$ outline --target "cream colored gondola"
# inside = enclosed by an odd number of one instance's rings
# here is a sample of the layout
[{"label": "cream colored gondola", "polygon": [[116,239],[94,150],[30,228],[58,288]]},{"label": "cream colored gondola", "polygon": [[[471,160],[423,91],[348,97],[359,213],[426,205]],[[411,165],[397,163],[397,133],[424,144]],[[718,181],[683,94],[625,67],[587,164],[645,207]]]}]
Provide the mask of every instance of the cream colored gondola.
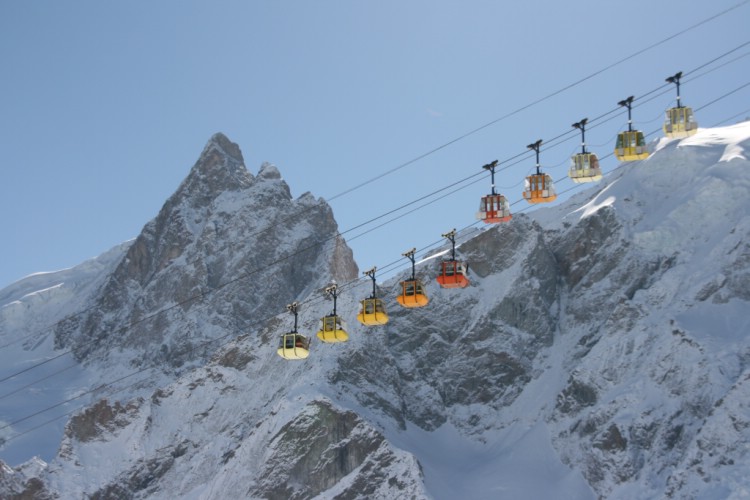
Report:
[{"label": "cream colored gondola", "polygon": [[681,105],[680,86],[680,80],[683,73],[679,72],[673,76],[668,77],[665,81],[676,84],[677,94],[677,106],[666,110],[666,117],[663,129],[666,136],[672,138],[684,138],[692,135],[696,133],[698,128],[698,124],[695,120],[692,108]]},{"label": "cream colored gondola", "polygon": [[585,126],[587,122],[587,118],[585,118],[571,126],[581,130],[582,138],[582,151],[571,158],[571,164],[568,175],[574,182],[578,183],[593,182],[598,181],[602,178],[602,174],[597,155],[587,151],[585,140]]},{"label": "cream colored gondola", "polygon": [[287,360],[295,360],[304,359],[309,356],[309,339],[305,336],[297,332],[298,312],[298,303],[295,302],[286,306],[288,311],[294,314],[294,327],[292,331],[281,335],[277,351],[278,355]]}]

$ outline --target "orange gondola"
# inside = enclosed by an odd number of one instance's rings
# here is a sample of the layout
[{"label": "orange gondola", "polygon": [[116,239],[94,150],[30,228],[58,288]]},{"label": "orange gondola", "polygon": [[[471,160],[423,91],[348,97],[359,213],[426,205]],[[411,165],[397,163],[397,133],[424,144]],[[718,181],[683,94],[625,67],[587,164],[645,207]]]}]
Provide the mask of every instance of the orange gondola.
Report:
[{"label": "orange gondola", "polygon": [[496,192],[494,179],[495,171],[498,161],[496,160],[482,167],[491,171],[491,193],[481,198],[479,206],[479,210],[476,215],[477,219],[481,220],[488,224],[506,222],[511,220],[512,216],[510,210],[510,205],[506,197]]},{"label": "orange gondola", "polygon": [[401,289],[401,293],[397,296],[397,300],[400,305],[407,308],[413,308],[424,307],[429,303],[429,299],[425,293],[424,288],[420,280],[415,278],[415,261],[414,256],[416,249],[413,249],[401,255],[410,259],[412,263],[412,272],[411,279],[400,282]]},{"label": "orange gondola", "polygon": [[536,142],[526,146],[536,152],[536,174],[531,175],[526,178],[525,187],[522,197],[531,203],[544,203],[554,201],[557,197],[554,184],[550,176],[541,172],[539,160],[539,152],[542,141],[541,139]]},{"label": "orange gondola", "polygon": [[442,288],[464,288],[468,286],[470,282],[467,276],[468,270],[468,264],[463,263],[456,260],[455,251],[455,240],[456,230],[454,229],[450,232],[442,235],[450,240],[452,245],[452,255],[451,259],[442,261],[440,265],[439,273],[436,279],[439,284]]}]

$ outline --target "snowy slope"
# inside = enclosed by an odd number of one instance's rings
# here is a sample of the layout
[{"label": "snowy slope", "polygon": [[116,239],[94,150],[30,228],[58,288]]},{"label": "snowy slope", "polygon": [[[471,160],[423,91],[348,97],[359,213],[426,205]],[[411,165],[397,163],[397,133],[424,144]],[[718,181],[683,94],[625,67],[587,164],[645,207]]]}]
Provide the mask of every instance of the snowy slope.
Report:
[{"label": "snowy slope", "polygon": [[[560,334],[578,336],[587,348],[568,371],[567,387],[560,395],[554,412],[555,444],[566,462],[578,465],[599,493],[616,499],[658,495],[724,498],[731,494],[747,494],[747,481],[740,476],[750,465],[747,451],[749,414],[736,410],[745,406],[741,394],[747,390],[750,323],[746,314],[750,291],[750,170],[746,152],[750,144],[750,123],[715,129],[704,129],[684,141],[662,141],[653,157],[606,179],[607,186],[580,209],[575,207],[580,197],[559,208],[570,212],[560,220],[573,222],[591,217],[595,209],[612,211],[620,225],[620,243],[635,260],[628,271],[640,279],[624,290],[619,279],[609,288],[612,272],[596,272],[606,258],[592,262],[594,274],[589,282],[584,274],[579,285],[571,288],[565,300],[600,306],[604,293],[620,294],[601,317],[602,326],[591,332],[577,321],[584,313],[561,315]],[[717,432],[715,421],[732,420],[734,429]]]},{"label": "snowy slope", "polygon": [[[31,275],[0,291],[0,380],[20,372],[24,372],[2,382],[0,393],[0,406],[2,410],[2,422],[11,422],[43,409],[60,401],[64,401],[89,389],[98,377],[97,373],[89,373],[74,360],[72,356],[54,345],[53,326],[68,315],[86,308],[92,297],[107,275],[111,273],[132,242],[126,242],[98,257],[87,261],[73,268],[55,272]],[[2,448],[2,457],[10,463],[18,463],[30,459],[29,450],[46,459],[53,458],[66,421],[62,419],[15,439]],[[0,430],[0,439],[26,431],[58,415],[62,415],[80,406],[81,401],[74,401],[38,417],[27,420],[14,427]],[[46,361],[41,367],[30,371],[23,371]],[[33,383],[29,390],[22,389]],[[35,397],[29,397],[30,389]],[[34,383],[43,378],[42,383]]]},{"label": "snowy slope", "polygon": [[[69,420],[59,453],[48,465],[37,461],[1,472],[0,487],[8,491],[45,491],[56,495],[145,498],[619,498],[740,498],[750,493],[750,411],[750,327],[747,317],[750,284],[750,123],[705,130],[683,141],[662,141],[648,160],[620,167],[598,184],[559,205],[516,216],[511,223],[485,230],[460,246],[459,252],[471,262],[472,285],[464,290],[441,290],[434,281],[436,260],[417,267],[432,300],[425,309],[403,310],[392,300],[399,278],[383,283],[379,291],[389,299],[390,324],[368,329],[354,321],[359,299],[370,294],[369,282],[343,285],[337,311],[348,321],[351,342],[329,346],[315,342],[308,360],[287,363],[274,354],[278,334],[292,328],[292,316],[278,316],[219,348],[207,365],[188,370],[155,391],[125,401],[103,400]],[[319,291],[317,286],[300,288],[300,332],[315,332],[319,317],[331,311]]]}]

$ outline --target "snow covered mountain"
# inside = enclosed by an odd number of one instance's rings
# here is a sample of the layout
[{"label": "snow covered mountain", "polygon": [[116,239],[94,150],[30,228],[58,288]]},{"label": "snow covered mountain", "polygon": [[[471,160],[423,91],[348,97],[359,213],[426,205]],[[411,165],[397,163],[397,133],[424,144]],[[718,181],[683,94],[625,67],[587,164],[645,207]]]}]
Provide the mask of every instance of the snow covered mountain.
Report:
[{"label": "snow covered mountain", "polygon": [[[220,133],[211,138],[187,177],[137,238],[70,270],[31,276],[0,291],[0,342],[3,362],[0,378],[20,374],[4,382],[0,395],[4,425],[0,425],[0,437],[15,436],[2,451],[13,460],[27,460],[29,448],[48,458],[57,450],[64,420],[32,433],[16,436],[84,403],[116,393],[118,397],[127,397],[166,383],[190,367],[200,365],[218,346],[248,331],[254,331],[292,301],[326,285],[330,279],[345,281],[358,276],[351,252],[339,235],[329,204],[306,193],[294,200],[276,167],[264,163],[256,177],[247,171],[239,148]],[[23,422],[17,420],[69,398],[70,403]],[[29,399],[26,386],[43,387],[37,397]],[[121,379],[119,383],[98,388],[103,382]],[[47,376],[53,382],[36,383]]]},{"label": "snow covered mountain", "polygon": [[[750,293],[750,123],[705,130],[683,141],[661,140],[649,160],[620,167],[600,183],[562,203],[483,231],[458,249],[471,264],[471,287],[446,291],[435,284],[435,260],[417,267],[432,301],[426,309],[404,310],[392,300],[399,277],[381,285],[392,319],[385,327],[367,328],[354,321],[360,299],[370,294],[369,281],[343,285],[337,311],[349,321],[350,342],[331,345],[315,343],[307,361],[284,361],[274,353],[279,333],[290,330],[292,317],[263,314],[293,300],[301,300],[300,331],[314,333],[319,317],[331,311],[318,291],[333,276],[344,284],[357,274],[344,243],[336,239],[333,219],[328,239],[280,223],[278,239],[265,237],[253,258],[286,254],[322,241],[324,250],[281,275],[273,258],[253,267],[236,252],[262,224],[294,216],[290,205],[324,207],[308,195],[292,201],[273,168],[266,166],[256,178],[244,178],[231,142],[216,148],[230,180],[193,172],[138,239],[98,263],[100,269],[54,304],[68,314],[56,313],[42,301],[57,279],[17,284],[0,292],[4,344],[38,329],[20,327],[40,309],[49,322],[83,309],[88,312],[56,329],[57,346],[71,346],[84,368],[108,381],[146,363],[162,363],[156,389],[139,388],[97,399],[69,419],[56,457],[0,468],[0,492],[3,496],[133,498],[742,498],[750,493],[750,321],[747,314]],[[203,364],[193,349],[200,341],[235,332]],[[258,282],[246,269],[275,266],[282,283]],[[35,346],[56,351],[32,334],[14,353],[30,360]],[[226,295],[212,276],[243,276]],[[262,202],[249,202],[240,193],[251,190]],[[176,306],[152,318],[147,313],[166,307]],[[191,300],[214,286],[209,298]],[[102,358],[113,368],[100,372]]]}]

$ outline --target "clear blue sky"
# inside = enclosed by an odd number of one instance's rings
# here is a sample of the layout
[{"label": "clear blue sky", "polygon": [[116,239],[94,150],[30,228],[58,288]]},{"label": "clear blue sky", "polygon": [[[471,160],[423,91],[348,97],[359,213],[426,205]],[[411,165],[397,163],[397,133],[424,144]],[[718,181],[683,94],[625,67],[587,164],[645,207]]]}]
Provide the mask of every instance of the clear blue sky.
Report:
[{"label": "clear blue sky", "polygon": [[[264,160],[277,165],[295,197],[307,191],[327,199],[417,157],[731,7],[742,1],[631,0],[627,2],[530,0],[521,2],[409,0],[363,1],[195,1],[177,0],[112,2],[81,0],[72,2],[8,0],[0,3],[0,137],[2,236],[0,243],[0,288],[31,273],[71,267],[137,235],[184,178],[211,135],[219,130],[241,146],[249,170],[255,174]],[[548,100],[471,135],[331,203],[342,231],[478,171],[483,164],[523,153],[527,143],[564,134],[573,122],[611,111],[622,98],[652,91],[678,70],[688,72],[749,40],[750,3],[616,66]],[[447,230],[472,224],[479,197],[490,189],[486,179],[351,242],[361,269],[398,260],[402,252],[434,242]],[[750,45],[695,74],[682,87],[684,103],[697,108],[750,81]],[[712,125],[750,107],[749,87],[697,113],[701,125]],[[578,137],[541,153],[542,168],[558,180],[566,176],[568,157],[578,149]],[[664,109],[674,104],[674,90],[634,110],[636,125],[647,132],[659,128]],[[587,133],[590,148],[603,156],[612,151],[615,133],[626,125],[623,114]],[[530,157],[497,176],[500,188],[513,202],[520,198],[522,178],[535,166]],[[603,161],[605,172],[617,163],[611,157]],[[566,179],[558,184],[559,191],[573,186]]]}]

